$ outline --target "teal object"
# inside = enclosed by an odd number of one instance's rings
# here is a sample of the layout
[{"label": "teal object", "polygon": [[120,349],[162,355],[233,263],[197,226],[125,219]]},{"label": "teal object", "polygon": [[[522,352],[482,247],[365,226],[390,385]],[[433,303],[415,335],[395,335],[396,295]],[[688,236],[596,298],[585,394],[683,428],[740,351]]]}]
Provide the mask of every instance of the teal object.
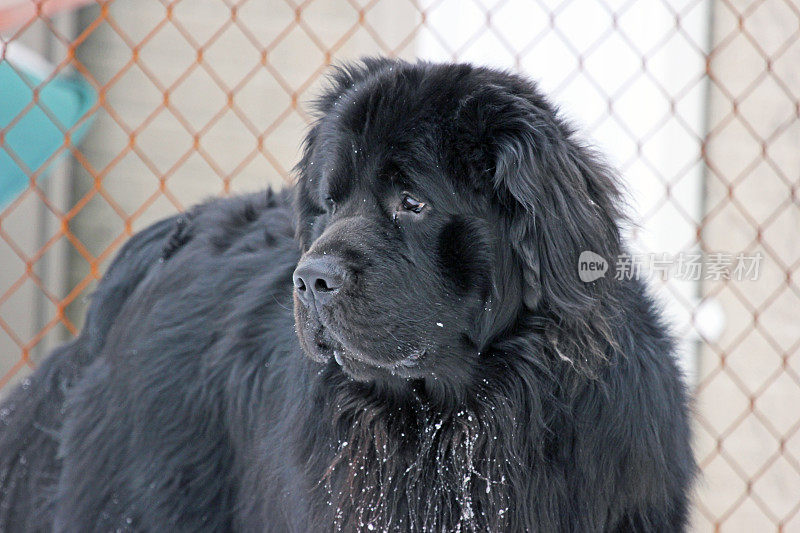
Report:
[{"label": "teal object", "polygon": [[[72,76],[58,75],[42,86],[43,79],[21,66],[4,61],[0,63],[0,130],[5,130],[5,138],[0,146],[0,209],[6,206],[29,186],[30,180],[29,175],[38,170],[64,144],[64,135],[61,128],[68,131],[96,103],[97,95],[93,88],[79,75]],[[87,120],[70,133],[72,143],[76,144],[85,134],[91,121]],[[26,107],[34,100],[32,87],[39,87],[39,103],[25,111]],[[54,160],[37,176],[40,180],[45,177]],[[9,155],[9,148],[27,169],[21,168],[17,161]],[[10,129],[6,129],[24,110],[24,115],[19,118]],[[50,116],[43,111],[42,106],[49,111]]]}]

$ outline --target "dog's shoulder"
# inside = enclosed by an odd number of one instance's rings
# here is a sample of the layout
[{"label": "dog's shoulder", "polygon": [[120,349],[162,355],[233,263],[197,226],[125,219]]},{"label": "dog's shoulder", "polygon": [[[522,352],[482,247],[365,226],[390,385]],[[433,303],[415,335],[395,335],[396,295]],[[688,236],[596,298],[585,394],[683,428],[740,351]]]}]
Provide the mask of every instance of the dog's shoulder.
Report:
[{"label": "dog's shoulder", "polygon": [[262,192],[223,198],[216,198],[193,207],[174,219],[172,231],[162,251],[161,257],[162,261],[169,260],[188,244],[197,238],[210,247],[206,251],[213,254],[235,254],[242,251],[251,251],[274,247],[279,241],[293,238],[291,191],[288,189],[278,192],[268,189]]}]

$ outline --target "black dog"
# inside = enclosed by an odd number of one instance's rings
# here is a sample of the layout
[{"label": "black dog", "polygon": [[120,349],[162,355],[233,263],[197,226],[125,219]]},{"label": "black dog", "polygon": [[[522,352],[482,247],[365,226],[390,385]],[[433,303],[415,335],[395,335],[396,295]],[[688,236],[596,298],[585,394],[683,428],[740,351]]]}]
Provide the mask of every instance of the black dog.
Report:
[{"label": "black dog", "polygon": [[471,66],[370,60],[337,70],[318,105],[320,116],[307,138],[292,206],[289,192],[210,201],[181,216],[157,224],[130,239],[98,287],[82,335],[57,351],[7,400],[0,414],[0,526],[3,530],[270,531],[682,531],[695,465],[691,454],[687,397],[660,314],[640,283],[604,277],[586,284],[578,276],[578,254],[589,249],[610,261],[621,252],[617,185],[608,170],[581,144],[529,81],[513,75]]}]

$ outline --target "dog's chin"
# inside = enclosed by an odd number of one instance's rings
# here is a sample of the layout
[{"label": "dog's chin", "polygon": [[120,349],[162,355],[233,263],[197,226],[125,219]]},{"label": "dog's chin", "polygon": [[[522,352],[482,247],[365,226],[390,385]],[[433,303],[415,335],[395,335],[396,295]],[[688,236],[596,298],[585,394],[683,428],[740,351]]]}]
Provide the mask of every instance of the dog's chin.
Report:
[{"label": "dog's chin", "polygon": [[414,379],[422,376],[420,365],[425,355],[424,351],[415,352],[401,360],[393,362],[386,362],[370,357],[362,352],[348,347],[336,338],[325,327],[320,327],[316,332],[300,331],[301,344],[306,355],[315,362],[329,365],[334,368],[338,368],[346,375],[356,381],[367,382],[384,379]]},{"label": "dog's chin", "polygon": [[383,380],[392,375],[390,370],[374,364],[356,359],[351,355],[345,352],[336,350],[331,364],[335,365],[347,376],[355,381],[366,382],[371,382],[379,380]]}]

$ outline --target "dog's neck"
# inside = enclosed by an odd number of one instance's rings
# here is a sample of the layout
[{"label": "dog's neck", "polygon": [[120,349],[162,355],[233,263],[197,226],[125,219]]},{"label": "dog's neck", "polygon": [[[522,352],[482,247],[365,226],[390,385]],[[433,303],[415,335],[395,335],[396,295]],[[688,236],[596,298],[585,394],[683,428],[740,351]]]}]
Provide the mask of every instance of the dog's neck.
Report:
[{"label": "dog's neck", "polygon": [[509,509],[508,502],[536,490],[525,473],[534,469],[535,464],[568,461],[571,420],[568,406],[592,378],[573,362],[580,354],[560,354],[544,334],[548,329],[535,317],[519,322],[526,334],[509,338],[484,353],[473,383],[465,384],[465,390],[445,396],[443,390],[427,391],[424,382],[386,389],[350,381],[336,366],[311,373],[315,396],[308,405],[300,427],[304,434],[299,443],[313,441],[299,456],[317,484],[310,488],[328,505],[315,511],[314,524],[342,531],[385,530],[486,531],[510,531],[535,513],[534,509]]},{"label": "dog's neck", "polygon": [[534,456],[540,455],[529,435],[539,433],[530,427],[531,413],[518,413],[500,393],[483,392],[470,407],[442,409],[433,407],[414,394],[392,399],[374,397],[345,383],[325,383],[324,398],[309,415],[309,428],[317,433],[318,448],[308,451],[305,463],[319,481],[312,489],[329,503],[314,520],[318,523],[333,523],[336,531],[370,530],[507,531],[513,524],[513,510],[509,509],[510,494],[520,489],[521,476]]}]

